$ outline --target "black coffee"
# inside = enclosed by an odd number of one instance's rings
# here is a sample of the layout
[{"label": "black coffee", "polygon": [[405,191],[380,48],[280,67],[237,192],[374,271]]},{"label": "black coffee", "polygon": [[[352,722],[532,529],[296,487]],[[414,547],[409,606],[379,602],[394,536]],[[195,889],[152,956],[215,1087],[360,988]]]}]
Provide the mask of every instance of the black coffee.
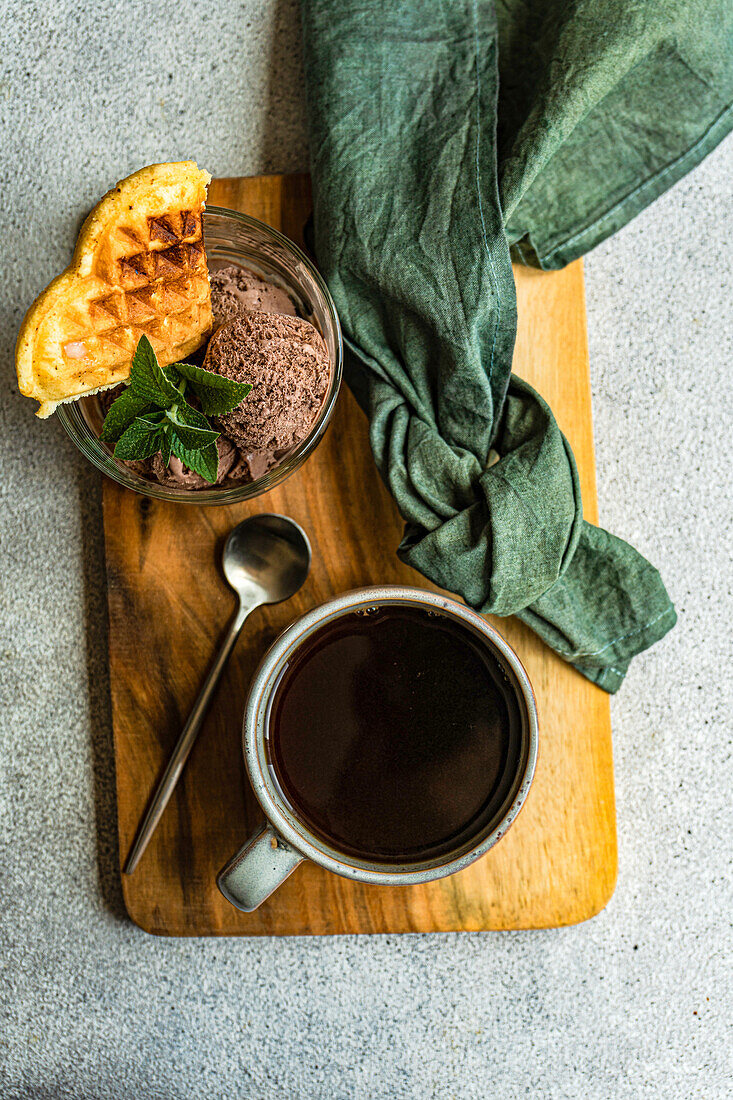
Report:
[{"label": "black coffee", "polygon": [[514,785],[522,750],[520,711],[512,686],[499,663],[468,628],[443,615],[403,606],[391,605],[348,614],[322,627],[305,642],[285,671],[272,700],[269,727],[269,761],[286,800],[316,833],[349,854],[378,861],[412,861],[435,858],[474,836],[501,809]]}]

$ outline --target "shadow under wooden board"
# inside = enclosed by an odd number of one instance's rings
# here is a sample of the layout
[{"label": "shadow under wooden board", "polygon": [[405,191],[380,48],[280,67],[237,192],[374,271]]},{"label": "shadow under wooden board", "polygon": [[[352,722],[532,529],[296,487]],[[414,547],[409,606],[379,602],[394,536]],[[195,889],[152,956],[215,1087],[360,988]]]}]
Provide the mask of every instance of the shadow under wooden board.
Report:
[{"label": "shadow under wooden board", "polygon": [[[261,812],[248,786],[240,750],[241,717],[249,680],[263,652],[281,629],[302,612],[342,591],[368,584],[431,585],[395,557],[403,526],[391,498],[380,481],[369,450],[365,419],[344,385],[326,438],[300,471],[263,498],[227,508],[192,507],[149,500],[104,480],[104,510],[110,617],[110,660],[121,862],[125,860],[148,801],[179,734],[235,603],[216,563],[224,536],[243,517],[263,511],[285,512],[303,525],[313,542],[313,567],[304,589],[287,604],[258,610],[248,621],[180,783],[135,874],[121,877],[129,916],[145,930],[163,935],[329,934],[536,928],[577,923],[599,912],[613,893],[617,863],[609,697],[567,666],[517,620],[494,621],[521,656],[537,693],[540,722],[540,758],[529,798],[515,825],[497,847],[462,873],[424,886],[384,887],[353,883],[306,862],[256,913],[241,914],[222,898],[215,884],[216,874],[261,819]],[[513,366],[547,398],[576,453],[588,519],[597,517],[582,265],[579,261],[558,273],[516,269],[520,327]],[[208,203],[239,209],[264,220],[299,242],[311,204],[308,176],[214,180]]]}]

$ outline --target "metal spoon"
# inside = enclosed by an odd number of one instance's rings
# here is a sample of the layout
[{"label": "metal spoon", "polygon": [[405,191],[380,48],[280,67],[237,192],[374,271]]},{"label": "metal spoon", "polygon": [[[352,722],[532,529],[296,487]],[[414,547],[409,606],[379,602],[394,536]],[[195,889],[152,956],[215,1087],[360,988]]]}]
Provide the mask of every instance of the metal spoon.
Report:
[{"label": "metal spoon", "polygon": [[264,514],[249,518],[236,526],[229,535],[224,546],[222,563],[226,580],[239,596],[239,605],[220,650],[211,668],[145,816],[123,871],[130,875],[135,869],[162,815],[183,770],[225,666],[245,621],[252,611],[259,606],[282,602],[292,597],[302,586],[308,574],[311,557],[310,545],[302,528],[289,517],[273,514]]}]

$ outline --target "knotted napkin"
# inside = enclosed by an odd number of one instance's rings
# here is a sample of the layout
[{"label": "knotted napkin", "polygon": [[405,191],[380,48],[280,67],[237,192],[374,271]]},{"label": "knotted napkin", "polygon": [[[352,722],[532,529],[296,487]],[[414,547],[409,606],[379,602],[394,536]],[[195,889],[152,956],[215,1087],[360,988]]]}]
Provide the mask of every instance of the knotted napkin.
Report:
[{"label": "knotted napkin", "polygon": [[483,613],[519,616],[580,672],[609,692],[618,690],[632,657],[665,634],[677,619],[658,571],[627,543],[584,520],[574,455],[542,397],[510,371],[516,330],[516,304],[511,259],[545,268],[562,267],[616,230],[704,156],[731,127],[730,5],[719,0],[496,0],[302,0],[317,260],[337,304],[347,344],[347,380],[370,419],[370,439],[376,463],[406,522],[400,558]]}]

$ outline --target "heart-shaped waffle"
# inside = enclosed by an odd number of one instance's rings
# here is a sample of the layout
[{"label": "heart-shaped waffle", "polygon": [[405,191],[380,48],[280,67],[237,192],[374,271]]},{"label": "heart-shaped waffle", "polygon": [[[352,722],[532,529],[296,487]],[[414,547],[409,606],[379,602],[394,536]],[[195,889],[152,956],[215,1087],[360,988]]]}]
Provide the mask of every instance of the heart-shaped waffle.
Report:
[{"label": "heart-shaped waffle", "polygon": [[212,327],[210,288],[201,220],[210,176],[191,161],[147,166],[117,184],[92,211],[81,228],[71,265],[47,287],[28,310],[16,346],[16,365],[20,392],[41,402],[36,415],[47,418],[60,403],[118,385],[129,377],[133,354],[143,333],[148,337],[162,366],[184,359],[204,342]]}]

